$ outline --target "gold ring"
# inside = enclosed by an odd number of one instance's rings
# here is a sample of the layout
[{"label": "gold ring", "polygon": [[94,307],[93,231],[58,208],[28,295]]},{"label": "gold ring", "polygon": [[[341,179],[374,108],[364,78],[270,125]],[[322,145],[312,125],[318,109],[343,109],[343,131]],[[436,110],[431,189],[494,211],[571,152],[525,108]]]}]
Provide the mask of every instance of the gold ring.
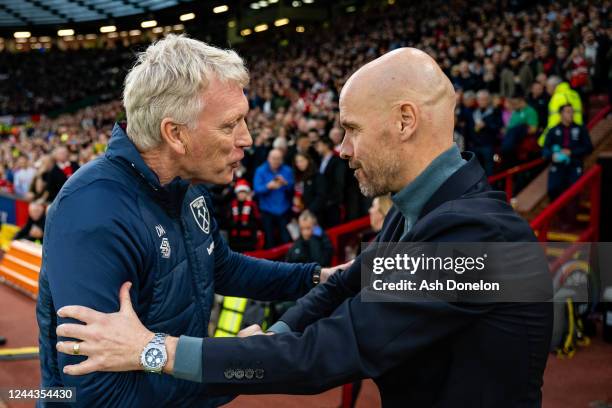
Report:
[{"label": "gold ring", "polygon": [[79,355],[80,353],[80,343],[78,342],[73,344],[73,355]]}]

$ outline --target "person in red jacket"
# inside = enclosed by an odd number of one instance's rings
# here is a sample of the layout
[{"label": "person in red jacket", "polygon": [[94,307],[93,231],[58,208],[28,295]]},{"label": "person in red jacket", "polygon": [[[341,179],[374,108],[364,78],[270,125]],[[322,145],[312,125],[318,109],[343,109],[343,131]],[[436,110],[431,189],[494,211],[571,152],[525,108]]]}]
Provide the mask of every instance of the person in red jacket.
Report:
[{"label": "person in red jacket", "polygon": [[256,249],[259,214],[256,203],[252,199],[250,186],[246,180],[238,180],[234,189],[235,197],[231,203],[231,213],[229,237],[229,244],[232,249],[239,252],[251,251]]}]

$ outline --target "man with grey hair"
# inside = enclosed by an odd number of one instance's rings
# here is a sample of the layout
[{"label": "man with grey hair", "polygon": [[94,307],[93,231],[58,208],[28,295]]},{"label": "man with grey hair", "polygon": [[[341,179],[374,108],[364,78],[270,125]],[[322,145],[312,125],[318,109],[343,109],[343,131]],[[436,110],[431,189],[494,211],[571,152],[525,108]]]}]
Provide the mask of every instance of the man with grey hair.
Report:
[{"label": "man with grey hair", "polygon": [[467,140],[469,150],[473,151],[488,176],[492,174],[494,169],[494,149],[503,126],[501,112],[491,104],[491,97],[488,91],[483,89],[478,91],[476,95],[477,104],[472,114],[474,127],[470,134],[471,138]]},{"label": "man with grey hair", "polygon": [[[214,293],[264,300],[291,300],[304,294],[320,280],[325,281],[331,270],[321,270],[317,264],[287,264],[255,259],[232,252],[221,237],[212,211],[210,194],[202,183],[229,184],[244,154],[243,150],[253,143],[245,122],[249,104],[242,90],[249,78],[242,59],[233,51],[222,50],[183,36],[171,35],[147,48],[126,78],[123,100],[127,116],[127,129],[116,124],[106,154],[85,166],[67,182],[50,209],[43,250],[43,265],[40,275],[37,315],[40,331],[40,351],[42,387],[76,387],[76,406],[142,407],[159,406],[209,406],[227,402],[229,398],[208,398],[206,386],[181,380],[201,376],[193,367],[194,357],[202,351],[202,338],[206,337]],[[117,312],[119,287],[136,304],[135,314],[157,332],[152,336],[140,336],[132,342],[144,371],[160,374],[168,359],[174,360],[174,377],[143,373],[98,374],[76,378],[67,366],[82,361],[89,351],[87,343],[72,343],[70,355],[57,353],[56,343],[67,335],[57,325],[71,321],[55,315],[62,306],[74,304],[107,312]],[[193,337],[167,338],[168,334],[184,334]],[[67,324],[82,330],[86,325]]]},{"label": "man with grey hair", "polygon": [[[540,407],[542,378],[550,344],[553,312],[552,303],[514,302],[488,302],[477,296],[452,293],[450,297],[437,298],[427,294],[423,302],[378,292],[366,283],[375,276],[367,257],[390,253],[394,245],[365,250],[350,268],[336,274],[303,297],[264,333],[258,325],[245,329],[238,335],[245,338],[206,338],[203,342],[201,382],[223,391],[245,393],[315,393],[363,378],[373,378],[379,389],[383,407]],[[340,123],[346,131],[340,152],[353,168],[362,192],[370,197],[392,192],[393,204],[378,238],[379,243],[416,242],[425,251],[426,243],[473,242],[532,242],[537,252],[531,257],[507,257],[517,262],[507,273],[522,283],[520,293],[535,282],[528,272],[531,263],[548,264],[529,225],[508,206],[503,192],[493,191],[472,152],[461,154],[452,141],[455,100],[453,86],[433,59],[419,49],[399,48],[363,66],[346,81],[340,96]],[[88,343],[91,362],[73,367],[75,374],[85,374],[96,370],[121,371],[141,369],[134,363],[136,356],[125,337],[112,335],[127,332],[139,337],[151,332],[133,314],[129,296],[121,297],[122,311],[114,315],[92,312],[86,318],[93,324],[80,332],[65,325],[65,330]],[[542,289],[553,286],[546,266],[537,272]],[[88,314],[82,307],[63,307],[61,314],[74,317]],[[488,267],[480,277],[492,278]],[[69,352],[70,348],[62,344],[59,351]]]}]

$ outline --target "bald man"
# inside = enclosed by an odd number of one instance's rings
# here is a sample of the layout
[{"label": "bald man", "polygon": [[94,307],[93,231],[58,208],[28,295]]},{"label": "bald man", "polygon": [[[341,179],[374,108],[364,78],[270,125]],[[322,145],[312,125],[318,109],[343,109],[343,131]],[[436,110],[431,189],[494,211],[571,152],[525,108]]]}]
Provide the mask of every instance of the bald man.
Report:
[{"label": "bald man", "polygon": [[[364,301],[366,289],[361,287],[361,257],[354,264],[313,289],[264,334],[257,326],[245,329],[241,334],[244,338],[204,338],[198,382],[208,383],[211,391],[223,393],[276,393],[305,394],[316,393],[363,378],[372,378],[379,387],[383,407],[540,407],[542,378],[549,347],[552,322],[552,305],[548,303],[474,303],[456,302]],[[391,193],[394,204],[377,239],[382,242],[535,242],[535,238],[527,223],[506,204],[504,193],[491,191],[483,171],[472,153],[461,154],[452,141],[455,98],[452,84],[432,59],[420,50],[405,48],[393,51],[362,67],[348,80],[340,96],[341,123],[346,132],[341,148],[342,157],[348,160],[363,193],[371,197]],[[150,334],[130,313],[129,295],[122,291],[122,312],[103,320],[107,330],[144,336]],[[97,358],[106,361],[105,369],[123,367],[117,361],[118,350],[127,350],[119,356],[124,361],[135,361],[137,357],[122,340],[113,340],[110,336],[104,345],[113,352],[96,354]],[[170,359],[164,371],[172,375],[174,361]],[[520,276],[524,268],[519,266],[513,273]]]}]

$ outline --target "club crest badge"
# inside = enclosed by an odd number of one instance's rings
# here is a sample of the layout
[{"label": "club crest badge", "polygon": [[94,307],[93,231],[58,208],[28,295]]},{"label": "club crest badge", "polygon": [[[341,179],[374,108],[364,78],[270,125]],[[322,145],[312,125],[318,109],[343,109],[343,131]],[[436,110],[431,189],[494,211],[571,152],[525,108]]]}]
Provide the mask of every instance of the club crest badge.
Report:
[{"label": "club crest badge", "polygon": [[195,220],[198,225],[203,232],[208,234],[210,230],[210,215],[207,207],[206,202],[203,196],[199,196],[190,203],[190,207]]}]

